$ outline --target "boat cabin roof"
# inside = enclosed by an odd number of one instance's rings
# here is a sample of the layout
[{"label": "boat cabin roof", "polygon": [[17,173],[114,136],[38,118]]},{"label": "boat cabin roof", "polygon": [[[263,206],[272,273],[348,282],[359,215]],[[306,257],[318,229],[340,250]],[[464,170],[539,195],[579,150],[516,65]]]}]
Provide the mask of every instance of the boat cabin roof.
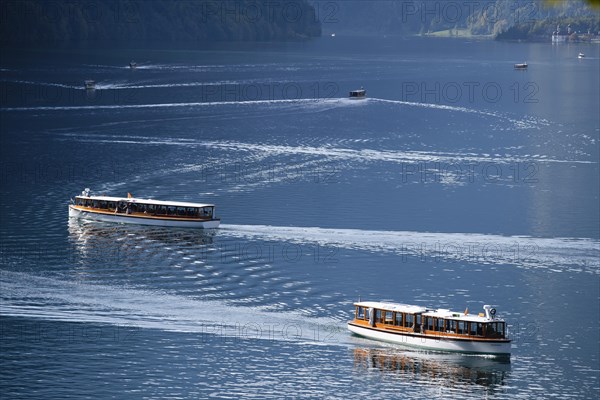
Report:
[{"label": "boat cabin roof", "polygon": [[465,314],[462,312],[453,311],[446,309],[439,309],[437,310],[431,310],[423,314],[423,316],[427,316],[446,319],[452,319],[464,321],[475,322],[492,322],[490,321],[502,322],[503,320],[499,318],[495,318],[491,319],[484,316],[480,316],[477,314]]},{"label": "boat cabin roof", "polygon": [[401,304],[397,303],[375,302],[371,301],[361,302],[355,303],[356,306],[360,306],[368,308],[372,308],[390,311],[402,312],[407,313],[423,313],[429,310],[425,307],[412,305]]},{"label": "boat cabin roof", "polygon": [[479,314],[466,314],[463,312],[452,311],[448,309],[433,309],[421,306],[382,302],[365,301],[354,303],[355,306],[378,309],[387,311],[391,311],[415,314],[419,313],[424,316],[473,322],[504,322],[504,320],[500,318],[488,318],[484,316],[479,316]]},{"label": "boat cabin roof", "polygon": [[194,203],[188,202],[166,201],[149,199],[133,198],[127,198],[104,196],[82,196],[76,196],[76,198],[95,200],[103,201],[122,202],[127,202],[133,204],[140,204],[159,205],[179,207],[195,207],[199,208],[206,207],[214,207],[214,204]]}]

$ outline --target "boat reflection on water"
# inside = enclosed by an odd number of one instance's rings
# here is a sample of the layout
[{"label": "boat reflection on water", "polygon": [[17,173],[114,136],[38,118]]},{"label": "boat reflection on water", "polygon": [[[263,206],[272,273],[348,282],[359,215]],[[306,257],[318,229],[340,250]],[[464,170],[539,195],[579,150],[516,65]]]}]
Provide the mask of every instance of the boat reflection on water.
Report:
[{"label": "boat reflection on water", "polygon": [[376,370],[382,373],[394,374],[401,378],[422,381],[424,385],[431,384],[436,386],[453,387],[464,385],[485,387],[487,391],[494,390],[503,386],[510,373],[511,367],[509,358],[497,359],[499,358],[474,355],[422,352],[401,352],[392,349],[354,348],[354,368],[358,370]]},{"label": "boat reflection on water", "polygon": [[82,267],[118,266],[118,265],[137,266],[165,265],[165,261],[180,262],[182,257],[188,256],[189,259],[200,260],[211,250],[215,234],[214,230],[193,230],[182,228],[171,228],[137,225],[107,223],[74,219],[70,218],[68,223],[69,237],[72,249],[72,264]]}]

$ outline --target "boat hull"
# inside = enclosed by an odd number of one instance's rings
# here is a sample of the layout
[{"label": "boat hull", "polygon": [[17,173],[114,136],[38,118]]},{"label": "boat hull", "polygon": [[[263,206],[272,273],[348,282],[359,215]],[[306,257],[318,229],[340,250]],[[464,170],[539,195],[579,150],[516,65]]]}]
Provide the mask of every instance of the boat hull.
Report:
[{"label": "boat hull", "polygon": [[133,224],[169,227],[194,228],[199,229],[209,229],[216,228],[220,225],[220,220],[216,219],[204,221],[191,221],[161,218],[150,218],[146,217],[121,214],[103,213],[99,213],[75,208],[73,205],[69,205],[69,217],[96,221]]},{"label": "boat hull", "polygon": [[392,331],[386,331],[376,328],[358,325],[348,322],[348,329],[357,335],[372,339],[398,344],[426,349],[443,351],[467,353],[495,355],[500,356],[510,356],[511,345],[509,340],[494,341],[494,340],[479,341],[442,336],[433,336],[421,334]]}]

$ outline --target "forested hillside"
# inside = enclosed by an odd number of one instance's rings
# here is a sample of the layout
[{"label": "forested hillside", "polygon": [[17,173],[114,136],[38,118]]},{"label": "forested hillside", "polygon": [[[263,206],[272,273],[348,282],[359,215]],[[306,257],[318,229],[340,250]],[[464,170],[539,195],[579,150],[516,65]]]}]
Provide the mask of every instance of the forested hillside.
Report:
[{"label": "forested hillside", "polygon": [[98,1],[76,0],[17,0],[0,2],[0,41],[3,46],[56,45],[70,45],[93,42],[111,43],[160,41],[175,42],[240,41],[296,40],[320,36],[321,28],[313,7],[305,0],[272,1],[268,0],[114,0]]},{"label": "forested hillside", "polygon": [[600,30],[600,8],[594,8],[586,1],[580,0],[558,1],[524,0],[499,0],[455,1],[425,0],[420,1],[406,0],[349,0],[334,2],[323,0],[310,0],[321,14],[324,32],[341,32],[371,34],[395,34],[404,35],[427,34],[443,31],[456,32],[460,31],[469,35],[484,35],[500,38],[508,38],[507,33],[512,32],[521,38],[532,38],[538,34],[548,39],[559,23],[566,30],[567,25],[571,24],[573,30],[596,33]]}]

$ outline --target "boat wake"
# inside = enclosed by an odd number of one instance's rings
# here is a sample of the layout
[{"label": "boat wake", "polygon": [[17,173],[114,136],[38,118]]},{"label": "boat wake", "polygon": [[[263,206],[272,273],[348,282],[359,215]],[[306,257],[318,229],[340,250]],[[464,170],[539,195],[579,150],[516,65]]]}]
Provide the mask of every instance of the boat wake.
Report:
[{"label": "boat wake", "polygon": [[471,233],[444,233],[401,231],[385,231],[307,227],[284,227],[260,225],[231,225],[223,224],[218,235],[233,237],[271,241],[280,241],[299,244],[313,244],[353,250],[396,253],[404,259],[419,262],[442,260],[466,262],[487,265],[513,265],[519,268],[532,269],[540,269],[555,273],[566,272],[588,273],[596,275],[600,274],[600,241],[587,238],[539,238],[527,236],[507,236]]},{"label": "boat wake", "polygon": [[[383,104],[423,108],[442,111],[467,113],[490,117],[510,124],[510,129],[520,130],[529,129],[541,129],[551,125],[548,120],[527,116],[514,117],[487,110],[482,110],[464,107],[430,103],[413,102],[375,98],[369,98],[359,101],[352,100],[347,98],[289,98],[285,99],[265,99],[230,101],[212,101],[140,104],[125,104],[119,105],[115,104],[48,106],[24,107],[4,107],[0,110],[16,112],[23,111],[89,111],[127,109],[154,109],[187,108],[226,106],[239,106],[291,105],[317,107],[353,107],[377,104]],[[130,90],[134,89],[167,88],[228,85],[239,85],[244,83],[237,81],[221,81],[217,82],[151,83],[138,84],[120,83],[110,83],[96,82],[96,90]],[[47,85],[80,90],[86,90],[82,85],[69,85],[54,83],[44,83],[24,81],[17,81],[21,83]],[[505,130],[509,129],[504,125],[493,128]]]},{"label": "boat wake", "polygon": [[505,120],[513,125],[514,128],[521,129],[540,129],[546,126],[550,126],[550,122],[544,119],[529,117],[518,119],[506,116],[499,113],[486,110],[473,109],[471,108],[432,103],[414,102],[410,102],[406,101],[371,98],[371,101],[404,106],[434,109],[477,114],[489,117]]},{"label": "boat wake", "polygon": [[304,145],[296,146],[239,142],[235,141],[199,141],[194,139],[176,138],[163,139],[154,137],[123,135],[87,135],[84,139],[78,135],[69,133],[61,135],[71,137],[78,141],[93,143],[149,145],[167,145],[189,147],[200,147],[246,153],[255,153],[264,156],[300,155],[309,156],[317,156],[328,159],[337,160],[383,162],[398,163],[396,164],[425,162],[453,164],[464,163],[507,163],[505,164],[534,162],[543,163],[560,163],[595,164],[595,161],[581,160],[568,160],[551,158],[545,155],[527,155],[523,156],[506,154],[502,155],[480,154],[475,153],[422,151],[361,149],[343,148],[325,145],[319,146],[308,146]]},{"label": "boat wake", "polygon": [[202,300],[145,289],[102,285],[73,281],[70,277],[50,276],[37,276],[20,272],[0,271],[0,285],[2,289],[0,307],[0,315],[68,322],[78,322],[107,324],[137,328],[193,333],[243,340],[274,340],[316,345],[349,345],[356,342],[351,340],[344,323],[346,315],[336,318],[307,316],[298,311],[272,312],[260,307],[242,307],[229,305],[224,302]]},{"label": "boat wake", "polygon": [[[135,70],[186,72],[242,72],[262,70],[270,72],[275,71],[295,71],[301,69],[293,64],[288,65],[276,63],[248,64],[172,64],[154,63],[150,61],[142,61],[136,63]],[[84,64],[85,66],[98,69],[109,69],[132,70],[129,65],[114,65],[92,64]],[[318,67],[318,64],[311,64],[311,67]],[[324,69],[328,67],[321,67]]]},{"label": "boat wake", "polygon": [[201,102],[165,103],[139,104],[107,105],[73,106],[50,106],[28,107],[12,107],[0,108],[4,111],[75,111],[98,110],[133,109],[179,108],[182,107],[208,107],[233,105],[238,106],[267,105],[290,104],[300,104],[317,105],[322,104],[326,105],[337,104],[356,104],[357,102],[345,99],[272,99],[268,100],[229,101]]},{"label": "boat wake", "polygon": [[251,82],[229,81],[216,81],[214,82],[194,82],[172,83],[138,83],[134,84],[128,83],[104,84],[97,84],[95,89],[106,90],[121,90],[142,89],[165,88],[199,87],[226,85],[232,85],[247,84]]},{"label": "boat wake", "polygon": [[0,82],[9,83],[13,83],[25,85],[38,85],[42,86],[55,87],[67,89],[74,89],[78,90],[80,89],[85,91],[85,88],[83,84],[83,79],[80,85],[49,82],[39,82],[24,80],[3,80]]}]

